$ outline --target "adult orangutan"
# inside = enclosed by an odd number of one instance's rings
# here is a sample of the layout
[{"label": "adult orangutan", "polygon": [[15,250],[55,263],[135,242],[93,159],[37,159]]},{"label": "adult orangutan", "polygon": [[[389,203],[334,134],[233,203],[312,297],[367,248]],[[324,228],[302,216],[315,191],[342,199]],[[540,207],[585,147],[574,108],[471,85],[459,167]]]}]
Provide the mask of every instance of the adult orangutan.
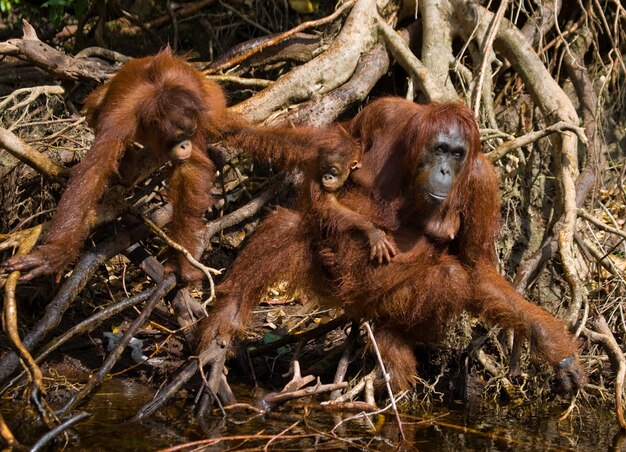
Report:
[{"label": "adult orangutan", "polygon": [[[459,103],[434,103],[422,106],[399,98],[384,98],[367,105],[350,124],[350,134],[363,145],[362,169],[351,174],[352,183],[338,194],[342,203],[389,231],[388,237],[398,254],[386,265],[373,265],[368,258],[369,250],[362,235],[343,231],[323,236],[311,214],[301,209],[280,209],[263,222],[235,262],[218,288],[218,302],[203,325],[199,351],[205,360],[213,364],[209,380],[212,390],[217,388],[225,357],[233,337],[248,324],[253,309],[270,282],[287,279],[304,288],[332,298],[353,319],[367,318],[374,321],[376,339],[395,389],[408,389],[416,379],[416,363],[412,348],[416,341],[432,342],[438,338],[462,310],[466,309],[528,338],[536,354],[553,366],[565,389],[579,388],[585,377],[577,356],[577,342],[567,332],[563,323],[541,308],[523,299],[497,271],[494,244],[499,222],[498,186],[493,168],[481,152],[477,126],[471,111]],[[293,161],[290,148],[283,146],[284,161]],[[278,139],[285,140],[285,134],[280,133]]]},{"label": "adult orangutan", "polygon": [[[20,279],[26,281],[42,274],[56,274],[57,280],[66,266],[76,258],[91,229],[98,206],[105,191],[114,183],[134,184],[140,165],[145,165],[147,161],[155,161],[158,166],[169,160],[173,164],[167,182],[167,190],[173,206],[173,217],[168,229],[171,238],[189,250],[197,258],[203,250],[200,234],[206,210],[214,203],[209,193],[215,178],[215,166],[207,155],[207,143],[221,139],[221,133],[238,122],[227,113],[225,97],[219,86],[208,80],[183,60],[174,56],[168,48],[155,56],[132,60],[125,64],[113,78],[90,94],[86,100],[85,107],[88,122],[95,132],[95,140],[82,161],[72,168],[69,183],[61,199],[44,242],[27,255],[9,259],[5,264],[9,271],[18,270],[25,272]],[[191,266],[183,255],[179,253],[176,265],[168,264],[168,270],[177,269],[184,281],[191,281],[203,274]],[[129,149],[134,141],[144,145],[142,153]]]}]

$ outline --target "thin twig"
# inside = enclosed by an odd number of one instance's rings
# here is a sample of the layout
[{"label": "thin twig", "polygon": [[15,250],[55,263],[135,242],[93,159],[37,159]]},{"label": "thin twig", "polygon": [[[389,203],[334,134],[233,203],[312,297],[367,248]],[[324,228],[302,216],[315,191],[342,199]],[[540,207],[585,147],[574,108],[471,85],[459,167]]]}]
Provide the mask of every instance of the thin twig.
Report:
[{"label": "thin twig", "polygon": [[396,418],[401,436],[404,441],[406,438],[402,427],[402,423],[400,417],[396,404],[396,402],[390,383],[390,374],[386,371],[383,360],[376,342],[374,335],[368,321],[363,322],[364,326],[365,326],[369,336],[378,361],[378,363],[381,369],[386,386],[390,399],[392,408],[393,408]]},{"label": "thin twig", "polygon": [[175,242],[170,238],[153,222],[144,214],[139,212],[135,212],[140,216],[143,221],[149,228],[153,232],[164,241],[167,245],[183,254],[186,258],[194,267],[199,269],[204,273],[208,280],[210,285],[210,297],[202,304],[204,306],[215,299],[215,284],[212,275],[220,275],[221,271],[204,265],[194,258],[192,254],[185,248],[181,245]]},{"label": "thin twig", "polygon": [[582,208],[578,208],[577,211],[578,216],[588,221],[604,231],[617,235],[621,237],[626,238],[626,232],[623,231],[610,226],[599,220],[587,212]]},{"label": "thin twig", "polygon": [[[370,404],[360,408],[365,408],[365,410],[357,415],[345,418],[335,425],[331,431],[332,434],[337,428],[345,423],[365,416],[368,420],[370,416],[386,412],[390,408],[394,405],[391,403],[386,406],[380,409],[375,409]],[[404,398],[410,392],[404,391],[397,399],[398,402]],[[326,407],[340,407],[343,405],[336,403],[323,405]],[[402,431],[402,428],[399,429]]]},{"label": "thin twig", "polygon": [[275,436],[268,441],[262,450],[267,451],[269,448],[270,444],[279,438],[283,436],[290,430],[297,426],[301,421],[298,420],[291,425],[280,432]]},{"label": "thin twig", "polygon": [[40,139],[36,140],[38,142],[51,141],[62,135],[67,131],[76,127],[86,121],[86,117],[82,116],[80,118],[65,127],[54,133],[46,136]]},{"label": "thin twig", "polygon": [[270,80],[255,78],[240,77],[233,75],[226,74],[222,75],[212,75],[207,77],[208,79],[216,81],[222,83],[229,83],[243,86],[252,87],[265,88],[272,85],[274,82]]},{"label": "thin twig", "polygon": [[[247,441],[256,440],[271,439],[275,437],[275,435],[265,434],[257,434],[226,436],[199,440],[182,444],[168,448],[159,450],[158,452],[174,452],[182,450],[199,450],[198,448],[213,446],[221,442],[232,441]],[[286,435],[282,436],[283,439],[300,440],[317,436],[317,432],[313,434],[302,434]]]}]

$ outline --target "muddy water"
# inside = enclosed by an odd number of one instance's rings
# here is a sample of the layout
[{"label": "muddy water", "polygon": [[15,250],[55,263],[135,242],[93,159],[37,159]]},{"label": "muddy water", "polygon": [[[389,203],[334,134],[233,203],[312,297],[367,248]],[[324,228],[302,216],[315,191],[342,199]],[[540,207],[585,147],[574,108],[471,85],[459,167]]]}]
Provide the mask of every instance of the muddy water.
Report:
[{"label": "muddy water", "polygon": [[[566,407],[552,401],[541,404],[506,405],[486,402],[472,405],[431,405],[427,411],[416,407],[402,413],[403,427],[407,440],[401,443],[395,417],[390,415],[374,415],[369,421],[362,418],[350,419],[359,413],[331,413],[318,409],[306,410],[304,404],[293,404],[276,409],[271,416],[260,416],[244,411],[232,413],[225,419],[215,414],[204,426],[191,422],[181,402],[175,402],[159,414],[140,424],[124,422],[152,397],[152,390],[137,383],[126,381],[112,381],[106,383],[83,409],[94,415],[76,427],[74,441],[66,446],[67,450],[145,451],[156,450],[195,441],[212,439],[212,443],[199,443],[199,450],[263,450],[266,446],[273,450],[392,450],[398,447],[403,450],[459,451],[463,450],[482,451],[510,450],[515,451],[573,450],[582,451],[626,451],[626,437],[620,435],[610,407],[587,406],[583,401],[566,421],[557,421]],[[26,444],[32,444],[43,432],[19,403],[0,401],[0,409],[16,435]]]}]

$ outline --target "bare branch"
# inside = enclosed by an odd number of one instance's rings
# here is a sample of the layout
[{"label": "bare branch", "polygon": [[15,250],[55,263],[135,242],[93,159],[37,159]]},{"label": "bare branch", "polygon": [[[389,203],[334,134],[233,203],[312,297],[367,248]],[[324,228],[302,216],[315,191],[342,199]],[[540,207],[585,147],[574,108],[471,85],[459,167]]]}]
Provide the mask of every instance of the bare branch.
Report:
[{"label": "bare branch", "polygon": [[0,46],[0,54],[10,54],[15,55],[32,63],[58,78],[75,81],[83,79],[90,79],[101,82],[109,78],[110,74],[106,72],[95,62],[88,60],[76,59],[44,43],[38,38],[34,29],[25,19],[24,22],[24,35],[22,39],[10,39],[2,46]]},{"label": "bare branch", "polygon": [[561,133],[564,131],[571,131],[575,132],[583,143],[587,143],[587,139],[583,128],[575,126],[568,122],[561,121],[541,130],[532,132],[525,135],[504,143],[494,150],[486,154],[492,162],[498,161],[499,160],[512,151],[528,145],[553,133]]},{"label": "bare branch", "polygon": [[325,25],[335,20],[348,9],[353,6],[356,0],[349,0],[342,4],[338,9],[328,16],[321,19],[304,22],[293,28],[285,32],[267,38],[257,45],[226,60],[220,59],[220,61],[210,65],[205,72],[207,74],[214,74],[218,72],[223,71],[244,61],[255,55],[292,37],[305,30]]},{"label": "bare branch", "polygon": [[0,127],[0,148],[2,148],[24,163],[30,166],[49,179],[58,183],[65,184],[65,178],[68,174],[68,170],[61,166],[45,155],[39,152],[23,141],[13,133],[6,129]]},{"label": "bare branch", "polygon": [[442,101],[457,97],[455,92],[453,98],[441,83],[431,75],[431,73],[411,51],[400,35],[382,19],[378,16],[377,20],[379,31],[386,43],[389,50],[399,63],[413,78],[422,92],[423,92],[430,101],[437,100]]}]

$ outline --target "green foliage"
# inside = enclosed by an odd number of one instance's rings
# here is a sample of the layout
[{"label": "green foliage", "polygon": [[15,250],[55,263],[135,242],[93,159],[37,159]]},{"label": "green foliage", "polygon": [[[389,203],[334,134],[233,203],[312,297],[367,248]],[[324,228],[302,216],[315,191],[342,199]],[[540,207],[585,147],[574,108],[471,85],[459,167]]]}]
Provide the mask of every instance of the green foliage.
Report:
[{"label": "green foliage", "polygon": [[20,2],[20,0],[0,0],[0,12],[4,12],[5,13],[12,9],[13,5],[18,5]]},{"label": "green foliage", "polygon": [[43,8],[48,8],[48,12],[49,18],[51,22],[54,26],[58,26],[60,24],[66,9],[71,6],[72,0],[49,0],[42,5]]},{"label": "green foliage", "polygon": [[[66,13],[71,14],[78,20],[82,19],[86,13],[91,0],[48,0],[40,6],[48,10],[48,17],[51,23],[56,27],[60,25]],[[0,0],[0,13],[6,13],[20,6],[19,10],[15,12],[22,17],[28,18],[33,14],[39,16],[36,11],[39,7],[26,3],[21,3],[21,0]]]},{"label": "green foliage", "polygon": [[[41,6],[48,9],[49,21],[55,26],[59,26],[67,10],[72,9],[75,16],[79,20],[83,17],[87,10],[89,0],[48,0]],[[1,1],[12,1],[10,0],[0,0]]]}]

